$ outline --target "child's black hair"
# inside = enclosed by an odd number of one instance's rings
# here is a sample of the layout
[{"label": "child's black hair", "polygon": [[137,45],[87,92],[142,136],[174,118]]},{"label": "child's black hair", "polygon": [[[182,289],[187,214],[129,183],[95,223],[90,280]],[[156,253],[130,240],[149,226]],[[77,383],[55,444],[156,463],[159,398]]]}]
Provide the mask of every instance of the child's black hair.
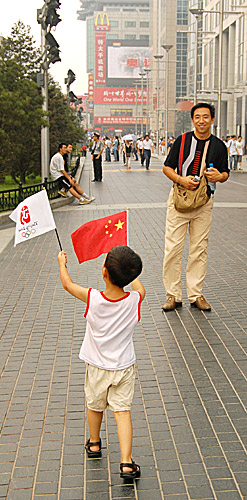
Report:
[{"label": "child's black hair", "polygon": [[111,249],[107,255],[105,262],[105,266],[109,274],[110,281],[115,285],[122,288],[132,282],[141,273],[142,269],[142,261],[139,255],[135,253],[132,249],[127,246],[116,246]]}]

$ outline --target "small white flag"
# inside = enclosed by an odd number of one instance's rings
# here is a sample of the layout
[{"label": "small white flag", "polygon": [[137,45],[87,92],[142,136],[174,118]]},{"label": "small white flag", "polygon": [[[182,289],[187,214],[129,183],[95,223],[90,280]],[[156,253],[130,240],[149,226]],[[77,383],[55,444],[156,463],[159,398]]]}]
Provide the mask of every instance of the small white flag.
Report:
[{"label": "small white flag", "polygon": [[43,190],[27,198],[19,204],[9,217],[16,223],[15,238],[14,246],[19,243],[30,240],[30,239],[38,236],[56,228],[55,222],[52,213],[46,190],[44,188]]}]

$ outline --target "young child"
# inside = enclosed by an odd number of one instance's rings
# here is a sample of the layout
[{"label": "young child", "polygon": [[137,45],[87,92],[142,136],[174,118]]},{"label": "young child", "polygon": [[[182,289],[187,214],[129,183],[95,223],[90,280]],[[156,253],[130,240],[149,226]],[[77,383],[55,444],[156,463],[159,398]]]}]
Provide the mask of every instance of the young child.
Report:
[{"label": "young child", "polygon": [[[84,316],[87,320],[86,331],[80,352],[79,357],[86,362],[85,393],[88,410],[88,422],[90,436],[85,446],[88,457],[96,458],[101,456],[101,446],[100,431],[103,413],[107,406],[113,411],[116,422],[121,454],[120,477],[127,479],[135,479],[140,477],[140,467],[132,459],[132,426],[130,410],[134,392],[135,374],[135,355],[133,343],[133,329],[140,319],[140,305],[145,296],[145,289],[137,278],[142,270],[142,260],[129,246],[116,246],[109,251],[102,267],[102,276],[105,283],[105,291],[101,292],[95,289],[81,287],[72,281],[66,268],[67,258],[65,252],[61,251],[58,255],[60,277],[64,289],[74,296],[87,304]],[[125,292],[123,288],[131,283],[133,291]]]}]

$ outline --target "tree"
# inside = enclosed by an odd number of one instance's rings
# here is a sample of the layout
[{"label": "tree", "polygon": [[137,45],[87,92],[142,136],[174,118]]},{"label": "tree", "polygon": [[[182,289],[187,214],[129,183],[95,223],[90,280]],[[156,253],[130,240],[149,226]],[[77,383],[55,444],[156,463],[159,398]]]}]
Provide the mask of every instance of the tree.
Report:
[{"label": "tree", "polygon": [[26,26],[19,20],[13,27],[11,30],[11,36],[10,36],[2,40],[2,49],[3,51],[2,56],[4,61],[14,61],[22,66],[23,74],[24,78],[29,78],[36,79],[36,73],[40,71],[40,62],[41,56],[40,49],[36,48],[36,43],[31,33],[31,26]]},{"label": "tree", "polygon": [[[11,30],[11,36],[3,39],[0,48],[0,107],[1,111],[0,118],[0,174],[2,178],[9,172],[16,182],[25,182],[25,177],[31,173],[36,174],[40,173],[41,126],[45,124],[44,113],[42,109],[43,99],[36,83],[36,75],[40,70],[41,59],[39,49],[35,49],[35,42],[30,32],[31,28],[18,21]],[[76,142],[82,139],[84,131],[79,125],[75,112],[68,107],[66,99],[58,85],[50,78],[49,87],[49,120],[51,153],[54,154],[57,150],[58,143],[62,141]]]},{"label": "tree", "polygon": [[33,38],[30,34],[30,27],[26,27],[19,21],[12,29],[12,36],[3,40],[0,49],[0,107],[1,111],[0,118],[0,168],[2,176],[9,172],[17,183],[20,179],[24,183],[26,175],[33,172],[38,173],[40,170],[40,127],[43,122],[42,99],[39,92],[38,87],[34,80],[35,71],[37,70],[37,63],[39,56],[39,51],[35,51]]},{"label": "tree", "polygon": [[62,93],[61,89],[57,83],[51,78],[49,80],[49,102],[48,104],[49,114],[50,150],[51,156],[57,152],[58,144],[62,141],[74,143],[81,141],[85,133],[84,129],[80,127],[76,113],[76,111],[68,106],[67,99]]}]

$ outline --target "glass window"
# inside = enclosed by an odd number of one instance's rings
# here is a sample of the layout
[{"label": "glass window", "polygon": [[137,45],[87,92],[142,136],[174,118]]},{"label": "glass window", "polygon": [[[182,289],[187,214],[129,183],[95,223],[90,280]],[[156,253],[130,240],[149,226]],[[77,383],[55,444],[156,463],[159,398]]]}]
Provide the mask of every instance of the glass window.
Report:
[{"label": "glass window", "polygon": [[133,40],[136,39],[136,35],[132,34],[126,34],[125,37],[125,39]]},{"label": "glass window", "polygon": [[176,44],[176,99],[186,95],[187,91],[187,57],[183,54],[187,54],[188,48],[188,44],[187,33],[177,33]]},{"label": "glass window", "polygon": [[111,27],[118,27],[119,26],[119,22],[114,20],[110,22]]},{"label": "glass window", "polygon": [[244,16],[241,16],[240,20],[239,18],[239,51],[238,49],[239,54],[238,63],[238,73],[239,81],[243,80],[243,68],[244,48]]},{"label": "glass window", "polygon": [[140,22],[140,27],[149,27],[149,22],[143,21]]},{"label": "glass window", "polygon": [[118,39],[119,37],[119,35],[118,34],[108,33],[107,34],[107,39]]},{"label": "glass window", "polygon": [[136,27],[136,22],[134,21],[125,21],[125,27]]},{"label": "glass window", "polygon": [[149,40],[149,35],[140,35],[140,40]]},{"label": "glass window", "polygon": [[177,24],[180,25],[187,25],[188,23],[188,0],[177,0]]}]

